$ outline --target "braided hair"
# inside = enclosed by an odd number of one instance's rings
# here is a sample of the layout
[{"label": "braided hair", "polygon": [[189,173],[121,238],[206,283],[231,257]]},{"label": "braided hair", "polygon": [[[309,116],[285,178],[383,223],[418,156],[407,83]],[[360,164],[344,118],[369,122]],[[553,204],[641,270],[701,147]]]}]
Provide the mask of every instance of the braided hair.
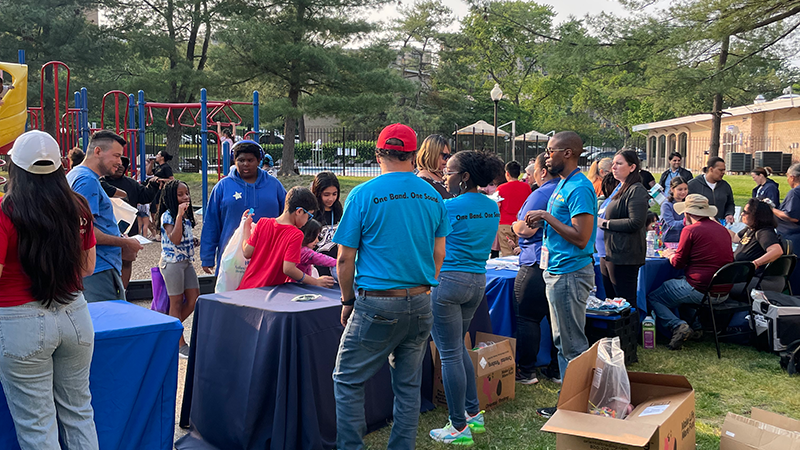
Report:
[{"label": "braided hair", "polygon": [[[179,205],[177,195],[177,189],[181,184],[186,186],[187,192],[189,191],[188,185],[182,181],[174,179],[166,183],[162,190],[156,214],[156,226],[159,230],[162,226],[161,217],[164,212],[169,211],[173,219],[177,219]],[[190,221],[192,227],[196,227],[196,224],[190,196],[189,205],[183,217]]]}]

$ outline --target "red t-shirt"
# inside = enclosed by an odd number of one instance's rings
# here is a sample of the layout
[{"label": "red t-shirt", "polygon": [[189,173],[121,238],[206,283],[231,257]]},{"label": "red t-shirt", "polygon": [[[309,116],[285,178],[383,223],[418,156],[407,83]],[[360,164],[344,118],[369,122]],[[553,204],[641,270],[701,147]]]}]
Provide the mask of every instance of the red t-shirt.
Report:
[{"label": "red t-shirt", "polygon": [[500,217],[500,225],[511,225],[517,218],[517,214],[527,198],[531,193],[531,188],[526,182],[518,181],[511,181],[498,186],[497,191],[503,200],[499,203]]},{"label": "red t-shirt", "polygon": [[734,260],[733,255],[731,238],[727,230],[712,218],[702,220],[684,228],[680,236],[678,247],[671,261],[674,266],[679,269],[684,268],[687,282],[698,291],[705,293],[709,283],[718,269]]},{"label": "red t-shirt", "polygon": [[303,234],[296,226],[279,224],[274,218],[261,218],[258,222],[247,243],[255,248],[238,289],[238,290],[279,285],[292,281],[283,271],[283,262],[286,261],[298,264],[300,260]]},{"label": "red t-shirt", "polygon": [[[0,208],[0,263],[3,267],[0,277],[0,284],[2,288],[0,292],[0,307],[7,307],[18,306],[35,300],[30,291],[31,281],[24,271],[18,257],[18,234],[10,218],[3,213]],[[96,242],[93,230],[92,220],[83,220],[80,228],[82,239],[82,250],[88,250],[95,246]]]}]

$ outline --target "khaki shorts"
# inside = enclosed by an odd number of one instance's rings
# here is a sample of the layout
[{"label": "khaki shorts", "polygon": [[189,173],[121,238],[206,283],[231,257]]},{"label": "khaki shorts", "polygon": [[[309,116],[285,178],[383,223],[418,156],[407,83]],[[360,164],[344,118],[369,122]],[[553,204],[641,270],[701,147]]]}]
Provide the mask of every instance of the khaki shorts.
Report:
[{"label": "khaki shorts", "polygon": [[175,263],[168,263],[160,262],[159,267],[166,286],[167,292],[169,296],[182,295],[187,289],[199,289],[199,281],[194,268],[190,261],[182,261]]}]

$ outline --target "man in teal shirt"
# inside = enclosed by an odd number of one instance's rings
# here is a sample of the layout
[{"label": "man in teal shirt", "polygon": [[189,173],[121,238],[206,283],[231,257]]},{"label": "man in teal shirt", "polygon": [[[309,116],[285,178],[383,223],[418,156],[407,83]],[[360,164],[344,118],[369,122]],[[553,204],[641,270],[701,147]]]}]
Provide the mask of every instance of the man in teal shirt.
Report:
[{"label": "man in teal shirt", "polygon": [[[544,224],[544,235],[541,259],[550,311],[553,319],[552,330],[554,343],[558,349],[558,359],[562,380],[568,363],[589,348],[588,341],[584,333],[587,299],[595,280],[593,254],[596,231],[597,202],[592,184],[580,171],[578,164],[583,148],[582,139],[574,132],[567,131],[555,134],[548,143],[546,164],[553,172],[558,173],[561,179],[550,199],[546,210],[531,211],[527,213],[525,220],[532,227]],[[537,411],[547,418],[555,412],[555,408],[543,408]]]}]

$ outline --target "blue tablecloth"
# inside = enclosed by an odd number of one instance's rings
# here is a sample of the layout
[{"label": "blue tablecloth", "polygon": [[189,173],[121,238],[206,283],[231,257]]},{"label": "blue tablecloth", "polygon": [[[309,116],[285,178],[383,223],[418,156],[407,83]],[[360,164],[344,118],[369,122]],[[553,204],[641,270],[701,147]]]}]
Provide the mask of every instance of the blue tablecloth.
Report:
[{"label": "blue tablecloth", "polygon": [[[487,270],[487,278],[486,293],[493,333],[505,336],[513,336],[516,332],[516,319],[512,303],[515,299],[514,290],[514,283],[517,272],[510,270]],[[682,271],[674,268],[665,258],[648,258],[645,265],[640,268],[638,281],[636,307],[639,311],[642,319],[648,311],[646,296],[667,280],[682,276]],[[551,332],[549,324],[546,318],[541,323],[542,338],[537,360],[537,366],[546,366],[550,360],[549,336]],[[598,298],[606,298],[598,261],[595,265],[595,274]]]},{"label": "blue tablecloth", "polygon": [[[201,296],[196,305],[190,354],[180,422],[182,427],[191,425],[191,432],[176,443],[178,449],[319,449],[335,447],[336,421],[332,374],[343,328],[340,322],[340,291],[304,285],[288,284],[280,286]],[[393,396],[388,364],[366,383],[365,408],[368,430],[383,427],[392,416]],[[432,361],[427,355],[423,372],[423,410],[432,409]],[[489,332],[488,313],[485,307],[476,313],[472,328]],[[321,294],[322,298],[309,302],[292,302],[291,298],[304,293]]]},{"label": "blue tablecloth", "polygon": [[[178,362],[177,343],[183,328],[177,319],[122,301],[110,301],[88,304],[95,331],[95,345],[90,374],[90,387],[100,448],[104,450],[121,449],[139,450],[146,449],[171,449],[174,437],[174,425]],[[4,393],[0,389],[0,449],[7,450],[19,449]]]}]

